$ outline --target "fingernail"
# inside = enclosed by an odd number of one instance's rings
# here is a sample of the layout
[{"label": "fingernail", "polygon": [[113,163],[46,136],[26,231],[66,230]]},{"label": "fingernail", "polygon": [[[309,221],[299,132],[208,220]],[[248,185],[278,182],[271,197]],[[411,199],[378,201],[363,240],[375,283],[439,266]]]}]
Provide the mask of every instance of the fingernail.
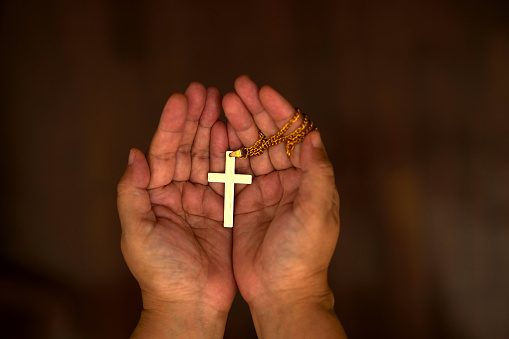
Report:
[{"label": "fingernail", "polygon": [[130,148],[128,160],[128,165],[132,165],[135,159],[135,153],[132,148],[131,150]]},{"label": "fingernail", "polygon": [[317,132],[312,135],[311,143],[312,142],[313,147],[318,148],[322,148],[322,144],[321,137],[319,132]]}]

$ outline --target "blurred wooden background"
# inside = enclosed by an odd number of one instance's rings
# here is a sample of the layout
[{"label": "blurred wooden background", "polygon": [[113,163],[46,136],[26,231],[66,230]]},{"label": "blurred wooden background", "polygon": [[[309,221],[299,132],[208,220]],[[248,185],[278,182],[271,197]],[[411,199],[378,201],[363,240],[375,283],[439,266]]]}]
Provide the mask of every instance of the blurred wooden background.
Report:
[{"label": "blurred wooden background", "polygon": [[[336,311],[351,338],[509,338],[509,3],[503,0],[329,1],[125,1],[9,0],[0,2],[0,84],[1,88],[0,229],[0,326],[4,338],[126,338],[137,322],[140,309],[140,293],[119,252],[120,229],[115,206],[116,183],[125,168],[129,147],[147,148],[165,101],[172,92],[184,91],[190,81],[200,81],[229,92],[236,76],[247,73],[260,84],[270,84],[311,116],[320,128],[335,168],[342,201],[342,227],[340,239],[330,270],[330,283],[336,295]],[[225,338],[255,338],[247,305],[238,297],[230,313]]]}]

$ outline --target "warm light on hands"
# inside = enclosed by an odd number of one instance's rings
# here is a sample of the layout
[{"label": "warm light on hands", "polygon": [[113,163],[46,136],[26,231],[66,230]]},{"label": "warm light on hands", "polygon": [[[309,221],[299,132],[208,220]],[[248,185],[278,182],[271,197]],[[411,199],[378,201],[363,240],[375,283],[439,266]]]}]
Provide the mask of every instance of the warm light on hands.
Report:
[{"label": "warm light on hands", "polygon": [[[332,312],[333,298],[327,282],[327,271],[339,234],[339,196],[334,183],[334,172],[325,152],[319,133],[315,131],[307,135],[303,143],[297,145],[288,159],[284,144],[275,145],[257,157],[236,160],[235,172],[253,175],[252,185],[235,185],[234,229],[223,227],[223,204],[224,184],[207,182],[207,173],[224,173],[225,151],[252,145],[258,138],[259,129],[267,136],[275,134],[293,117],[295,110],[279,93],[267,86],[260,89],[245,75],[235,81],[235,93],[229,93],[222,99],[222,105],[228,121],[227,125],[218,120],[221,108],[220,94],[216,88],[205,89],[200,83],[191,84],[185,94],[175,94],[168,100],[146,157],[137,148],[131,151],[127,169],[118,186],[118,206],[122,229],[122,251],[128,265],[141,287],[145,310],[152,310],[159,315],[139,324],[138,333],[161,321],[165,314],[175,316],[176,304],[184,308],[186,316],[202,316],[203,335],[214,318],[221,319],[222,330],[238,284],[240,292],[250,306],[258,335],[276,336],[276,329],[287,335],[293,332],[273,323],[284,309],[298,306],[304,312],[310,311],[318,317],[313,326],[323,320],[325,329],[332,329],[332,333],[341,333],[341,327]],[[295,329],[308,323],[299,319],[315,319],[308,314],[293,314],[284,321],[289,324],[297,322]],[[288,133],[301,124],[299,119]]]}]

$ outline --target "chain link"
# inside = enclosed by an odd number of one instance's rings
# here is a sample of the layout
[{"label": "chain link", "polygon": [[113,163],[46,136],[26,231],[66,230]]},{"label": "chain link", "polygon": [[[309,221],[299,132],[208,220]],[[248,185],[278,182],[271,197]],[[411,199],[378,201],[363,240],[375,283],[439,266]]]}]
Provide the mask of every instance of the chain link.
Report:
[{"label": "chain link", "polygon": [[[260,130],[259,133],[259,138],[251,147],[243,147],[236,151],[230,154],[230,156],[237,157],[243,159],[260,155],[267,149],[272,146],[274,146],[282,142],[286,142],[286,153],[289,158],[295,146],[295,145],[303,141],[306,135],[312,131],[317,130],[317,128],[310,119],[308,119],[307,115],[301,112],[297,107],[296,111],[292,119],[277,133],[268,139]],[[284,135],[292,125],[292,124],[296,122],[301,115],[303,118],[302,124],[293,132],[288,135]]]}]

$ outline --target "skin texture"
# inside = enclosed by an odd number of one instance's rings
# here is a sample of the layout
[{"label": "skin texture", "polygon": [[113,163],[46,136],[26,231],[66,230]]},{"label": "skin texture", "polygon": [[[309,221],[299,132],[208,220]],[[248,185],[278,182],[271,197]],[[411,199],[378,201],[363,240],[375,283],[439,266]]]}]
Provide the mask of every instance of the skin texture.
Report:
[{"label": "skin texture", "polygon": [[[146,157],[137,149],[131,150],[126,171],[118,186],[118,206],[122,229],[122,252],[131,271],[140,284],[144,307],[139,324],[132,337],[222,337],[227,316],[237,289],[249,304],[259,337],[315,337],[318,332],[321,337],[343,338],[344,334],[332,310],[334,301],[327,283],[327,271],[339,234],[339,197],[334,182],[334,174],[318,132],[311,132],[288,159],[283,144],[272,147],[259,157],[236,161],[236,173],[253,174],[253,184],[236,186],[233,230],[222,227],[224,184],[207,182],[207,172],[224,172],[225,151],[251,145],[258,139],[258,129],[268,136],[275,134],[294,115],[294,108],[275,90],[266,86],[260,89],[245,75],[235,80],[235,93],[228,93],[222,100],[222,106],[228,120],[227,125],[217,120],[221,109],[221,96],[217,89],[205,87],[198,83],[192,83],[184,94],[172,94],[166,105]],[[299,126],[299,119],[290,131]]]}]

